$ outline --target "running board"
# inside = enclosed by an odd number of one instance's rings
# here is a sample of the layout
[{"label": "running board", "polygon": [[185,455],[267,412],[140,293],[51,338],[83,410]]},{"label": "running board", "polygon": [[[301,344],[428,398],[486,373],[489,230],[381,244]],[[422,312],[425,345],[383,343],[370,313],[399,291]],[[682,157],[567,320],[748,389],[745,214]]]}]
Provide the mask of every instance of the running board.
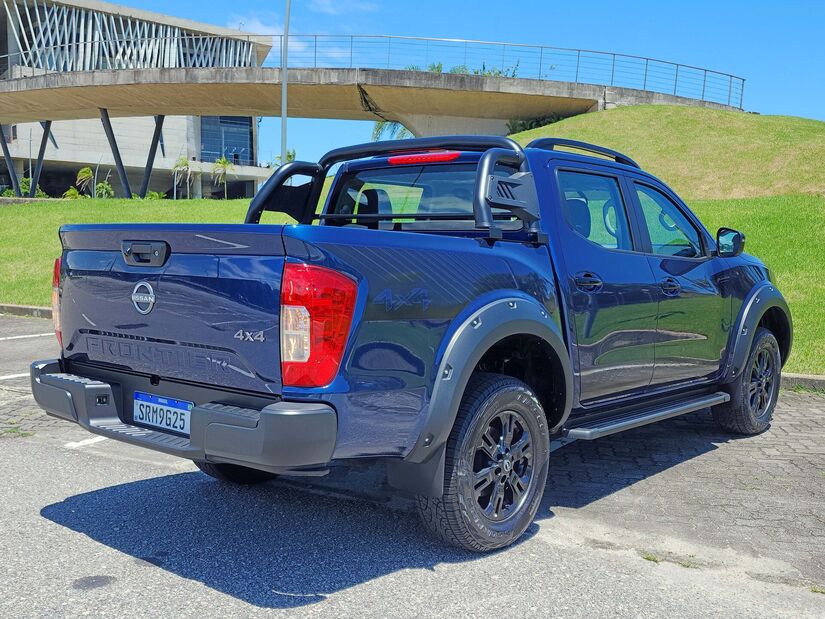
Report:
[{"label": "running board", "polygon": [[566,434],[567,438],[582,440],[594,440],[606,436],[700,410],[726,402],[730,400],[730,395],[723,392],[716,393],[641,412],[630,413],[625,415],[592,421],[569,429]]}]

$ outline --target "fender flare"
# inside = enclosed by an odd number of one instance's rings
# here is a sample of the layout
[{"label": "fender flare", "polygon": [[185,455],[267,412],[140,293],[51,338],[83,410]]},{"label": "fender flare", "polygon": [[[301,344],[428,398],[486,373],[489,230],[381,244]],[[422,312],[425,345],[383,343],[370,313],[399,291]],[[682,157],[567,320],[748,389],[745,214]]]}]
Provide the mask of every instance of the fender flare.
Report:
[{"label": "fender flare", "polygon": [[568,353],[559,328],[546,309],[534,300],[521,297],[508,297],[491,302],[470,315],[452,334],[438,368],[426,417],[420,429],[416,444],[403,460],[389,461],[388,466],[388,479],[392,486],[419,495],[437,497],[443,495],[446,444],[456,419],[461,400],[474,369],[485,353],[498,342],[510,336],[526,334],[540,337],[553,349],[562,367],[565,381],[565,401],[561,424],[571,412],[573,397],[573,377]]},{"label": "fender flare", "polygon": [[[770,309],[779,308],[787,318],[789,340],[787,349],[789,353],[792,347],[793,327],[790,309],[784,297],[772,283],[767,282],[754,288],[745,300],[740,311],[735,327],[732,332],[728,355],[721,382],[730,383],[739,377],[748,358],[758,325],[761,320]],[[787,355],[783,359],[783,364],[787,359]]]}]

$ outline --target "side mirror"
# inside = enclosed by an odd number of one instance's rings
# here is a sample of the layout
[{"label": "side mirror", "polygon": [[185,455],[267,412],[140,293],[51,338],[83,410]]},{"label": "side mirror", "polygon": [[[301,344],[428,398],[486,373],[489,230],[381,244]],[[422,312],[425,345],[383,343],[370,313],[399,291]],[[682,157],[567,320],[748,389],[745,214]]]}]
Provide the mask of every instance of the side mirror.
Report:
[{"label": "side mirror", "polygon": [[717,252],[720,257],[736,257],[743,253],[746,239],[744,234],[736,230],[724,227],[719,229],[717,236]]}]

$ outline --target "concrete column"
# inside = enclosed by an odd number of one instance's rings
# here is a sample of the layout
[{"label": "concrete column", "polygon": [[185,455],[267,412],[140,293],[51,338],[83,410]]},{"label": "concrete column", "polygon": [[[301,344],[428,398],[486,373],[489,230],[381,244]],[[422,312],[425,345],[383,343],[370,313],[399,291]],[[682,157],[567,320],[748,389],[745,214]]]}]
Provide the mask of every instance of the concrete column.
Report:
[{"label": "concrete column", "polygon": [[[198,199],[203,198],[203,174],[193,174],[192,178],[191,193],[191,197]],[[185,192],[185,186],[184,189]]]},{"label": "concrete column", "polygon": [[507,135],[509,132],[507,127],[508,119],[491,119],[445,116],[417,115],[398,115],[398,120],[417,137],[426,137],[442,135]]}]

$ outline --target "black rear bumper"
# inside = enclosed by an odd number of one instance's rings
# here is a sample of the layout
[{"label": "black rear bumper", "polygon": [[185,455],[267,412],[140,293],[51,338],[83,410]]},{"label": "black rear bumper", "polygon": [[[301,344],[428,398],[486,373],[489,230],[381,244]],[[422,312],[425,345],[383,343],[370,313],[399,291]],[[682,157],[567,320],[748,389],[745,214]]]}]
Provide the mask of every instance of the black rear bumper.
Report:
[{"label": "black rear bumper", "polygon": [[123,400],[115,397],[117,385],[92,378],[62,373],[58,360],[36,362],[31,367],[32,392],[38,405],[51,415],[77,424],[98,435],[192,460],[231,463],[276,473],[322,467],[332,459],[337,433],[337,416],[334,408],[322,403],[273,403],[260,410],[210,402],[197,404],[191,411],[190,438],[125,423],[117,404]]}]

